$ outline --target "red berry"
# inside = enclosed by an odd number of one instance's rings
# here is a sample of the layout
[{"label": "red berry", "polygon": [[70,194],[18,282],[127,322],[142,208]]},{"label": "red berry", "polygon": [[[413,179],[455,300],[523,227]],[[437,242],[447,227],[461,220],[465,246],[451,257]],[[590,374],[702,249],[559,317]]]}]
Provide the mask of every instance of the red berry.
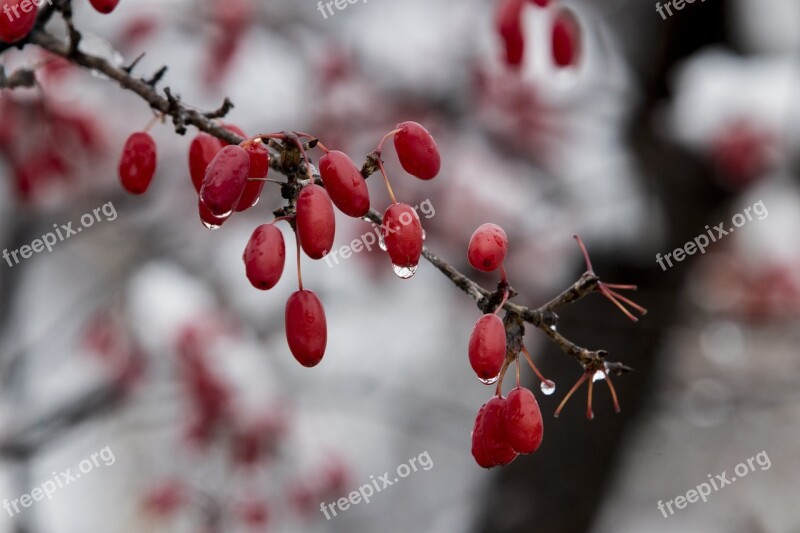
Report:
[{"label": "red berry", "polygon": [[543,423],[541,413],[537,402],[532,392],[525,388],[517,387],[510,392],[506,400],[503,418],[503,429],[506,439],[516,452],[525,454],[535,452],[542,442],[543,434]]},{"label": "red berry", "polygon": [[472,439],[472,444],[471,448],[472,454],[478,465],[484,468],[490,468],[495,466],[486,453],[483,444],[483,416],[485,412],[485,405],[480,408],[475,421],[471,437]]},{"label": "red berry", "polygon": [[218,229],[230,216],[230,214],[222,217],[219,217],[215,215],[208,209],[200,198],[198,198],[198,209],[200,218],[204,225],[209,229]]},{"label": "red berry", "polygon": [[485,314],[476,323],[471,334],[469,342],[469,358],[471,366],[481,380],[488,381],[496,378],[499,374],[506,357],[506,330],[502,321],[496,314]]},{"label": "red berry", "polygon": [[[0,14],[0,40],[7,43],[12,43],[20,40],[28,35],[34,26],[38,10],[38,6],[27,0],[1,0],[2,10]],[[26,4],[29,10],[25,11],[19,4]]]},{"label": "red berry", "polygon": [[296,213],[296,228],[302,249],[311,259],[319,259],[325,256],[332,249],[335,233],[335,217],[332,204],[329,196],[325,189],[315,184],[311,184],[303,188],[297,198]]},{"label": "red berry", "polygon": [[105,14],[111,13],[115,9],[118,4],[120,0],[90,0],[91,5],[99,12]]},{"label": "red berry", "polygon": [[396,269],[406,269],[413,274],[419,262],[423,245],[423,232],[420,220],[414,209],[406,203],[395,203],[385,211],[381,228],[381,233],[388,253]]},{"label": "red berry", "polygon": [[532,3],[540,7],[546,7],[550,4],[550,0],[530,0],[531,2]]},{"label": "red berry", "polygon": [[496,16],[495,21],[496,30],[503,41],[505,49],[505,60],[508,65],[514,67],[521,65],[525,48],[522,18],[524,4],[524,0],[501,0]]},{"label": "red berry", "polygon": [[483,451],[485,459],[494,466],[500,466],[508,464],[516,458],[517,454],[508,442],[503,431],[503,418],[506,402],[505,398],[499,397],[494,397],[485,404],[479,433],[482,438]]},{"label": "red berry", "polygon": [[135,132],[127,140],[123,150],[119,166],[120,179],[123,186],[127,191],[133,194],[143,194],[149,186],[156,171],[157,149],[153,139],[147,132]]},{"label": "red berry", "polygon": [[420,179],[427,180],[434,178],[439,172],[441,165],[441,160],[438,148],[433,138],[424,127],[415,122],[409,121],[396,125],[400,130],[394,137],[395,148],[402,167],[410,174]]},{"label": "red berry", "polygon": [[494,223],[486,223],[476,229],[471,238],[468,247],[468,260],[472,267],[480,271],[487,272],[493,272],[502,265],[507,253],[508,247],[508,240],[505,231]]},{"label": "red berry", "polygon": [[247,244],[243,256],[247,277],[255,288],[267,290],[275,286],[281,277],[285,262],[285,245],[283,236],[280,230],[273,224],[263,224],[256,228]]},{"label": "red berry", "polygon": [[370,199],[366,182],[357,166],[347,155],[339,151],[330,151],[319,160],[319,169],[321,177],[334,205],[345,214],[352,217],[360,218],[366,215],[370,207]]},{"label": "red berry", "polygon": [[576,18],[570,10],[563,8],[559,10],[553,23],[552,32],[552,52],[555,63],[560,67],[564,67],[574,65],[578,61],[580,53],[580,33]]},{"label": "red berry", "polygon": [[262,191],[266,182],[262,180],[267,177],[270,163],[269,153],[265,145],[261,142],[254,142],[243,147],[250,157],[250,173],[249,178],[258,178],[258,180],[247,180],[244,190],[235,211],[240,212],[255,206],[258,202]]},{"label": "red berry", "polygon": [[199,193],[208,166],[215,156],[222,148],[222,144],[217,138],[205,133],[201,132],[192,140],[189,150],[189,168],[192,181],[197,192]]},{"label": "red berry", "polygon": [[200,197],[210,212],[219,217],[223,217],[227,215],[236,207],[245,187],[250,169],[250,158],[246,151],[237,145],[229,145],[221,149],[208,166],[200,192]]},{"label": "red berry", "polygon": [[285,312],[285,326],[287,340],[291,351],[294,356],[304,367],[315,367],[323,357],[327,342],[327,330],[326,319],[323,307],[318,297],[312,290],[300,290],[293,293],[287,301]]}]

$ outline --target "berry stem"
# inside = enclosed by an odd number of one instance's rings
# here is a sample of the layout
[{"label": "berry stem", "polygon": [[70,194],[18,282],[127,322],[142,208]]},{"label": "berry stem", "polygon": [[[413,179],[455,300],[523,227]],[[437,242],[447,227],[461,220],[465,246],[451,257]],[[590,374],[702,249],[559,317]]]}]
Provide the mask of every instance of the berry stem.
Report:
[{"label": "berry stem", "polygon": [[530,354],[524,344],[522,346],[522,351],[525,356],[527,361],[529,365],[537,376],[543,383],[547,383],[548,385],[552,385],[553,383],[552,381],[545,378],[540,372],[533,362]]},{"label": "berry stem", "polygon": [[587,408],[586,417],[590,420],[594,419],[594,414],[592,408],[593,386],[594,381],[593,376],[589,381],[588,385]]},{"label": "berry stem", "polygon": [[388,176],[384,167],[383,162],[378,152],[377,164],[382,175],[390,197],[393,205],[397,203],[395,196],[389,181]]},{"label": "berry stem", "polygon": [[507,301],[508,299],[509,293],[508,289],[504,289],[504,293],[503,298],[501,302],[494,312],[494,314],[498,314],[498,313],[503,307]]},{"label": "berry stem", "polygon": [[163,123],[166,115],[163,113],[158,113],[150,119],[143,130],[145,132],[149,132],[153,127],[159,120]]},{"label": "berry stem", "polygon": [[504,263],[501,263],[500,267],[501,283],[504,284],[508,284],[508,280],[506,271],[504,267]]},{"label": "berry stem", "polygon": [[320,148],[326,155],[331,151],[317,138],[307,133],[301,132],[295,132],[296,136],[307,138],[312,140],[316,142],[316,146]]},{"label": "berry stem", "polygon": [[587,269],[587,272],[592,273],[594,272],[590,258],[587,250],[581,238],[577,234],[572,236],[576,239],[584,257]]},{"label": "berry stem", "polygon": [[502,387],[503,381],[509,365],[509,361],[507,358],[504,362],[500,371],[499,377],[496,388],[496,396],[502,397]]},{"label": "berry stem", "polygon": [[554,414],[555,419],[559,417],[561,411],[569,399],[590,375],[589,371],[584,373],[580,378],[574,385],[567,394],[557,408]]},{"label": "berry stem", "polygon": [[390,137],[400,132],[402,130],[400,129],[396,129],[391,131],[384,135],[378,144],[376,150],[379,156],[382,152],[383,146],[386,140]]},{"label": "berry stem", "polygon": [[295,229],[296,245],[297,270],[298,283],[298,287],[301,292],[303,289],[303,285],[301,269],[301,248],[299,236],[299,232]]},{"label": "berry stem", "polygon": [[604,378],[609,388],[612,398],[614,409],[616,413],[620,413],[621,409],[616,391],[614,386],[612,382],[607,373],[603,370]]},{"label": "berry stem", "polygon": [[520,371],[519,356],[517,355],[515,359],[516,375],[516,387],[519,388],[520,386]]}]

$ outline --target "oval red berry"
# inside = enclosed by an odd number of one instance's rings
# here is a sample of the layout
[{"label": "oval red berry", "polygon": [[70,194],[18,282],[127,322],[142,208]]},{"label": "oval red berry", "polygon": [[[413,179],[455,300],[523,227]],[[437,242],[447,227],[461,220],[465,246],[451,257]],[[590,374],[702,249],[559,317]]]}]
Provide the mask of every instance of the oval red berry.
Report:
[{"label": "oval red berry", "polygon": [[470,336],[468,349],[470,363],[478,378],[484,381],[492,380],[498,376],[506,357],[506,330],[502,321],[496,314],[485,314],[477,321]]},{"label": "oval red berry", "polygon": [[243,256],[247,278],[256,289],[267,290],[273,288],[279,281],[283,272],[286,256],[284,239],[280,230],[274,224],[263,224],[255,229],[246,246]]},{"label": "oval red berry", "polygon": [[485,406],[481,406],[475,420],[471,437],[472,443],[471,450],[472,454],[478,465],[484,468],[490,468],[495,466],[486,453],[483,443],[483,417],[485,410]]},{"label": "oval red berry", "polygon": [[516,452],[525,454],[534,452],[539,448],[543,437],[543,423],[540,409],[532,392],[525,388],[517,387],[511,391],[507,397],[503,417],[503,429],[506,439]]},{"label": "oval red berry", "polygon": [[433,138],[424,127],[415,122],[409,121],[396,125],[400,131],[395,134],[394,139],[395,148],[402,167],[410,174],[420,179],[426,180],[434,178],[439,172],[441,164],[441,160],[438,148]]},{"label": "oval red berry", "polygon": [[210,212],[219,217],[223,217],[229,214],[237,204],[244,190],[250,170],[250,158],[246,151],[235,145],[229,145],[221,149],[210,163],[206,172],[200,192],[200,197]]},{"label": "oval red berry", "polygon": [[327,329],[325,313],[322,305],[316,294],[309,290],[301,290],[293,293],[287,301],[285,311],[285,326],[287,341],[293,355],[303,366],[314,367],[320,362],[325,352],[327,341]]},{"label": "oval red berry", "polygon": [[255,143],[251,143],[243,147],[250,157],[250,173],[249,178],[257,178],[255,179],[248,179],[241,197],[235,209],[238,212],[244,211],[255,206],[258,202],[266,182],[262,181],[267,177],[270,163],[269,152],[264,144],[260,141]]},{"label": "oval red berry", "polygon": [[122,185],[129,192],[133,194],[143,194],[149,186],[156,171],[157,159],[157,152],[156,145],[152,137],[147,132],[136,132],[128,138],[124,147],[119,166],[119,174]]},{"label": "oval red berry", "polygon": [[[21,40],[29,34],[35,23],[39,6],[30,2],[30,0],[2,0],[2,12],[0,12],[0,40],[7,43],[12,43]],[[28,10],[27,12],[19,5],[25,3],[27,4]]]},{"label": "oval red berry", "polygon": [[330,198],[325,189],[315,184],[311,184],[303,188],[298,197],[296,208],[296,228],[302,249],[311,259],[321,259],[332,249],[335,233],[335,216]]},{"label": "oval red berry", "polygon": [[319,162],[319,169],[322,181],[334,205],[346,215],[357,218],[365,217],[370,207],[370,199],[366,182],[357,166],[347,155],[342,152],[333,150],[324,155]]},{"label": "oval red berry", "polygon": [[572,12],[565,8],[561,8],[554,19],[552,30],[552,53],[555,64],[560,67],[565,67],[574,65],[579,61],[581,43],[580,42],[580,30],[576,19]]},{"label": "oval red berry", "polygon": [[485,408],[482,420],[482,432],[484,452],[487,458],[492,464],[501,466],[508,464],[516,458],[517,454],[508,442],[503,430],[503,420],[506,401],[504,398],[495,396],[485,404]]},{"label": "oval red berry", "polygon": [[495,20],[495,27],[503,42],[504,50],[504,57],[506,64],[512,67],[520,67],[524,55],[525,43],[522,22],[522,16],[524,4],[524,0],[501,0],[498,9]]},{"label": "oval red berry", "polygon": [[477,228],[471,237],[468,247],[468,259],[471,266],[479,271],[488,272],[494,271],[502,265],[507,253],[508,247],[508,239],[504,230],[495,224],[490,223],[486,223]]},{"label": "oval red berry", "polygon": [[192,182],[197,192],[199,193],[208,166],[215,156],[222,148],[222,144],[217,138],[205,133],[200,132],[192,141],[189,150],[189,169]]},{"label": "oval red berry", "polygon": [[90,0],[91,5],[99,12],[105,14],[111,13],[115,9],[118,4],[120,0]]},{"label": "oval red berry", "polygon": [[381,233],[388,253],[394,266],[401,268],[415,269],[419,262],[423,245],[423,232],[420,220],[414,209],[406,203],[395,203],[388,208],[384,214],[381,229]]}]

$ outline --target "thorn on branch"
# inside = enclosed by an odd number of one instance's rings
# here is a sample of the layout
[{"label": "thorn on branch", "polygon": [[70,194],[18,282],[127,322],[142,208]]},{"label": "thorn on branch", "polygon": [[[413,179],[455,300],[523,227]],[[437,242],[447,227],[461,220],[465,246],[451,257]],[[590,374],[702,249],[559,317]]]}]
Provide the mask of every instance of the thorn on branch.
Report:
[{"label": "thorn on branch", "polygon": [[133,70],[141,60],[145,57],[145,53],[142,53],[137,57],[127,66],[122,68],[123,71],[130,75]]},{"label": "thorn on branch", "polygon": [[162,80],[168,69],[168,66],[163,66],[148,80],[142,79],[143,82],[152,87],[155,88],[158,83]]},{"label": "thorn on branch", "polygon": [[213,119],[222,118],[226,116],[234,106],[231,100],[226,96],[220,108],[212,112],[205,113],[204,116],[209,119]]}]

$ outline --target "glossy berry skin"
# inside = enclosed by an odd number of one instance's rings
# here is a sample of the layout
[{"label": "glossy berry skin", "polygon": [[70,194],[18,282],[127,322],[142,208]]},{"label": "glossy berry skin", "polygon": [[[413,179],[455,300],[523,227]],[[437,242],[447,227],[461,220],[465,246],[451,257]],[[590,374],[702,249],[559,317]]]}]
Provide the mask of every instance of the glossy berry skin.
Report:
[{"label": "glossy berry skin", "polygon": [[[506,401],[503,397],[493,397],[482,408],[483,413],[480,417],[480,423],[476,423],[478,436],[477,441],[479,448],[479,453],[475,460],[486,469],[492,466],[503,466],[513,461],[518,455],[507,441],[503,429],[503,419]],[[483,466],[487,464],[491,466]]]},{"label": "glossy berry skin", "polygon": [[209,229],[217,229],[223,225],[230,217],[230,214],[220,217],[214,214],[206,207],[201,198],[198,198],[198,210],[200,218],[204,225]]},{"label": "glossy berry skin", "polygon": [[311,259],[321,259],[332,249],[335,233],[335,216],[330,198],[326,190],[314,183],[303,188],[297,198],[296,213],[296,228],[302,249]]},{"label": "glossy berry skin", "polygon": [[506,330],[502,321],[496,314],[485,314],[477,321],[470,336],[468,349],[470,363],[478,378],[485,381],[493,379],[499,374],[506,357]]},{"label": "glossy berry skin", "polygon": [[[34,26],[38,10],[37,6],[26,0],[0,0],[0,40],[6,43],[12,43],[20,40],[27,36]],[[25,3],[29,10],[27,13],[19,5]]]},{"label": "glossy berry skin", "polygon": [[550,0],[529,0],[530,2],[531,3],[540,7],[546,7],[550,4]]},{"label": "glossy berry skin", "polygon": [[440,172],[441,160],[438,148],[433,138],[424,127],[415,122],[409,121],[397,125],[396,129],[401,130],[394,135],[394,142],[399,161],[406,172],[420,179],[427,180],[434,178]]},{"label": "glossy berry skin", "polygon": [[508,247],[508,239],[504,230],[495,224],[487,223],[476,229],[471,238],[468,247],[468,259],[471,266],[476,269],[483,272],[492,272],[498,269],[502,265],[507,253]]},{"label": "glossy berry skin", "polygon": [[363,218],[370,209],[370,199],[366,182],[357,166],[347,155],[342,152],[333,150],[324,155],[319,162],[319,169],[322,181],[333,203],[342,213],[355,218]]},{"label": "glossy berry skin", "polygon": [[473,428],[471,438],[472,442],[471,451],[474,458],[479,466],[487,469],[495,466],[486,453],[483,444],[483,418],[485,411],[485,405],[479,409]]},{"label": "glossy berry skin", "polygon": [[327,342],[327,327],[325,313],[320,300],[314,292],[309,290],[300,290],[293,293],[287,301],[285,311],[285,325],[287,341],[294,357],[305,367],[315,367],[323,357]]},{"label": "glossy berry skin", "polygon": [[124,147],[119,165],[119,174],[122,185],[129,192],[133,194],[143,194],[149,186],[155,173],[157,164],[157,148],[153,139],[147,132],[135,132],[128,138]]},{"label": "glossy berry skin", "polygon": [[423,245],[423,230],[418,216],[412,207],[403,203],[394,203],[385,212],[382,221],[381,233],[393,265],[400,267],[413,268],[419,263]]},{"label": "glossy berry skin", "polygon": [[245,187],[250,169],[250,158],[246,151],[239,146],[229,145],[221,149],[208,166],[200,192],[200,197],[210,212],[219,217],[227,216],[236,207]]},{"label": "glossy berry skin", "polygon": [[578,61],[580,53],[580,31],[576,20],[572,12],[566,9],[560,9],[553,23],[552,32],[552,53],[555,64],[560,67],[566,67],[575,65]]},{"label": "glossy berry skin", "polygon": [[503,429],[506,440],[516,452],[524,454],[532,453],[538,449],[542,441],[543,435],[543,424],[541,412],[537,402],[532,392],[525,388],[517,387],[508,394],[503,415]]},{"label": "glossy berry skin", "polygon": [[500,0],[500,4],[495,19],[495,27],[503,42],[505,53],[505,60],[506,64],[517,69],[521,64],[523,59],[525,46],[524,33],[522,23],[522,17],[525,0]]},{"label": "glossy berry skin", "polygon": [[109,14],[115,9],[118,4],[120,0],[90,0],[91,5],[99,12],[105,14]]},{"label": "glossy berry skin", "polygon": [[266,182],[264,180],[268,174],[270,161],[269,157],[269,153],[265,145],[261,142],[247,144],[243,147],[250,157],[250,173],[249,178],[257,178],[260,180],[247,180],[243,193],[234,211],[240,212],[255,206],[258,202]]},{"label": "glossy berry skin", "polygon": [[262,224],[255,229],[246,246],[243,256],[247,278],[256,289],[268,290],[274,287],[280,279],[284,268],[286,255],[284,238],[280,230],[274,224]]},{"label": "glossy berry skin", "polygon": [[199,193],[208,166],[215,156],[222,148],[222,144],[217,138],[205,133],[201,132],[192,140],[189,150],[189,167],[191,179],[196,191]]}]

